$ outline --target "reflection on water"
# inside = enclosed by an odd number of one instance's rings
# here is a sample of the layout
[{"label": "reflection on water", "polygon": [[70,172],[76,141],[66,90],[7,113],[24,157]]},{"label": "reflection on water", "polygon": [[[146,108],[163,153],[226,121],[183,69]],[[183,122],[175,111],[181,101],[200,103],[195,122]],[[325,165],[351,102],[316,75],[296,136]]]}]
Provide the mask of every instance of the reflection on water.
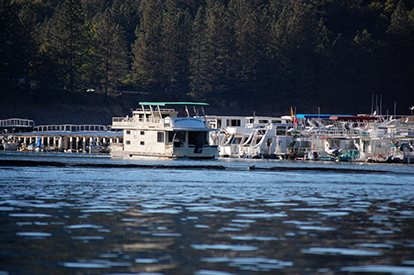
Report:
[{"label": "reflection on water", "polygon": [[[60,167],[0,167],[0,274],[193,274],[202,275],[304,273],[373,273],[414,274],[414,186],[412,166],[363,166],[363,169],[393,170],[394,174],[353,174],[305,171],[247,171],[250,162],[218,160],[214,163],[233,168],[226,171],[159,169],[118,169]],[[270,167],[296,164],[285,162],[255,162],[256,166]],[[112,160],[89,157],[81,161],[107,162]],[[337,164],[349,167],[362,167],[354,164]],[[64,161],[80,161],[72,158],[64,157]],[[163,162],[175,164],[180,162]]]}]

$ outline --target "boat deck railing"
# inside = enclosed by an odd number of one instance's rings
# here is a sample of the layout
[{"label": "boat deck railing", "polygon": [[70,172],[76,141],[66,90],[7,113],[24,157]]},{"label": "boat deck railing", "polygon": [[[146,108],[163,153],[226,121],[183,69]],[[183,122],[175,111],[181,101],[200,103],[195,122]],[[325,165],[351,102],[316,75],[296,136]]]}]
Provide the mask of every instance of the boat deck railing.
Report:
[{"label": "boat deck railing", "polygon": [[16,118],[10,118],[12,119],[8,119],[0,120],[0,127],[6,128],[19,127],[29,127],[27,128],[34,127],[34,125],[35,125],[33,120]]},{"label": "boat deck railing", "polygon": [[113,117],[112,120],[113,123],[132,123],[136,122],[143,123],[159,123],[163,120],[162,119],[156,118],[143,118],[125,117]]},{"label": "boat deck railing", "polygon": [[68,124],[64,124],[62,125],[45,125],[35,126],[33,130],[36,132],[50,132],[54,131],[63,132],[105,132],[110,131],[110,126],[100,125],[94,124],[78,125]]},{"label": "boat deck railing", "polygon": [[[150,108],[146,108],[144,109],[140,108],[136,108],[135,112],[140,113],[148,113],[148,114],[152,112],[158,112],[158,109],[156,108],[151,110]],[[159,111],[163,113],[175,113],[176,111],[175,109],[169,108],[160,108]]]},{"label": "boat deck railing", "polygon": [[341,129],[343,130],[336,129],[332,129],[330,130],[321,130],[302,132],[302,134],[306,136],[317,137],[341,138],[357,138],[362,136],[366,136],[365,132],[350,130]]}]

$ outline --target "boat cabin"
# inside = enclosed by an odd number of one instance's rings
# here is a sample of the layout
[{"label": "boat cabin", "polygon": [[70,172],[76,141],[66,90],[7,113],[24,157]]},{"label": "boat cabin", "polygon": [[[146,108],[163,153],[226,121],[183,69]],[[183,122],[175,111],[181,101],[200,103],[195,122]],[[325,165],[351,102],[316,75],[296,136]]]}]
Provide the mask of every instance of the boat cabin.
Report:
[{"label": "boat cabin", "polygon": [[[209,105],[205,103],[180,102],[140,102],[140,107],[132,112],[132,116],[120,117],[114,117],[112,123],[112,129],[116,129],[123,130],[123,143],[113,146],[111,153],[111,157],[122,157],[122,158],[146,156],[176,158],[184,157],[193,158],[213,158],[218,155],[218,151],[217,146],[209,145],[209,132],[213,130],[208,128],[205,123],[203,107]],[[165,108],[168,106],[178,106],[183,111],[179,112],[172,108]],[[193,116],[190,115],[190,109],[187,107],[193,107]],[[202,112],[203,116],[198,113]]]}]

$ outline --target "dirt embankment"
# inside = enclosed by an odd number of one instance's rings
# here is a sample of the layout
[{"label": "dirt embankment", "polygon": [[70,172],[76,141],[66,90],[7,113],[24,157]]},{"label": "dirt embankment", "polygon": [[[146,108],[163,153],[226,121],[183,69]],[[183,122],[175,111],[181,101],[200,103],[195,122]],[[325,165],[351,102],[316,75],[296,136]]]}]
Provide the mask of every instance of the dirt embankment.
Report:
[{"label": "dirt embankment", "polygon": [[[161,99],[154,100],[149,94],[139,93],[125,93],[116,97],[108,97],[103,94],[95,93],[75,93],[59,94],[22,91],[17,91],[13,93],[4,93],[1,98],[0,103],[0,119],[17,118],[24,118],[34,120],[36,125],[65,124],[93,124],[110,125],[112,121],[112,117],[131,115],[131,110],[138,108],[139,101],[165,101]],[[253,114],[260,115],[280,115],[267,110],[262,105],[259,110],[255,110],[249,106],[240,106],[236,101],[222,100],[211,98],[210,105],[206,109],[206,114],[252,116]]]},{"label": "dirt embankment", "polygon": [[36,125],[57,124],[94,124],[111,125],[112,117],[119,116],[125,116],[131,113],[131,108],[136,108],[141,100],[138,95],[124,95],[114,98],[107,97],[102,94],[74,94],[62,96],[53,95],[49,98],[43,94],[40,98],[32,95],[22,94],[17,94],[0,101],[0,119],[15,118],[25,118],[34,120]]}]

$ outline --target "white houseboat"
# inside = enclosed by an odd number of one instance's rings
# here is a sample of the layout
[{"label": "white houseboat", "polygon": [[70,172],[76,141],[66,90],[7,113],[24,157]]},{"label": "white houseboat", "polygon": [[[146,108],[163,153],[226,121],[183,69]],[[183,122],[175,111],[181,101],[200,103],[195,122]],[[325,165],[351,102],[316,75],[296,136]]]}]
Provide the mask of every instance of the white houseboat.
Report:
[{"label": "white houseboat", "polygon": [[[112,144],[111,156],[117,158],[146,157],[187,158],[213,158],[218,156],[218,146],[209,144],[209,132],[215,130],[207,127],[203,107],[209,105],[206,103],[182,102],[139,102],[140,108],[132,112],[132,117],[114,117],[112,123],[112,129],[123,130],[123,144]],[[177,106],[183,109],[182,113],[170,108],[164,108],[167,106]],[[188,107],[193,107],[194,116],[190,116],[190,111]],[[201,111],[201,115],[197,114]]]},{"label": "white houseboat", "polygon": [[288,119],[284,117],[251,116],[249,117],[237,116],[212,116],[210,115],[206,117],[210,128],[219,129],[221,130],[218,132],[212,132],[210,136],[211,143],[219,146],[219,153],[220,157],[244,157],[249,153],[246,148],[257,144],[252,145],[253,140],[252,138],[255,133],[262,133],[267,132],[268,125],[274,125],[283,123]]},{"label": "white houseboat", "polygon": [[289,152],[291,141],[292,143],[293,138],[289,130],[292,129],[293,125],[287,117],[283,117],[278,119],[273,119],[272,122],[267,125],[263,128],[258,128],[253,131],[247,139],[240,143],[239,150],[239,157],[258,158],[279,158],[285,155]]}]

